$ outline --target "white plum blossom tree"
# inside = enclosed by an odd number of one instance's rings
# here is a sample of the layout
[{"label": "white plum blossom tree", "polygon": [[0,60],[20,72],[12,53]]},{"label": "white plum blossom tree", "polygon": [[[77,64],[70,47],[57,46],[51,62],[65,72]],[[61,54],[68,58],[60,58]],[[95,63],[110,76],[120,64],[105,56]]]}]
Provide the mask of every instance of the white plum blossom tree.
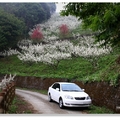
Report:
[{"label": "white plum blossom tree", "polygon": [[37,63],[39,62],[50,65],[57,67],[62,59],[69,59],[73,57],[74,56],[79,57],[83,57],[87,59],[93,66],[94,67],[96,67],[98,63],[97,62],[98,59],[100,55],[108,54],[113,50],[109,47],[107,48],[99,47],[99,46],[101,43],[94,44],[94,39],[91,37],[84,37],[84,39],[80,40],[79,43],[75,44],[72,42],[68,40],[66,40],[52,41],[46,44],[38,43],[40,44],[32,44],[26,45],[22,44],[18,44],[18,46],[21,50],[20,51],[14,50],[4,51],[6,52],[2,54],[4,55],[8,55],[17,54],[18,58],[22,61],[31,63],[33,62]]},{"label": "white plum blossom tree", "polygon": [[69,49],[69,45],[68,47],[63,43],[67,43],[65,42],[69,43],[69,41],[67,42],[68,41],[63,42],[65,41],[55,41],[57,42],[46,44],[42,44],[41,42],[41,44],[26,46],[18,46],[20,47],[22,51],[21,52],[18,56],[19,59],[23,61],[34,62],[41,62],[46,64],[50,64],[55,66],[58,65],[59,61],[62,59],[66,59],[71,58],[71,53],[67,51],[69,50],[66,49]]},{"label": "white plum blossom tree", "polygon": [[[32,45],[32,44],[28,46],[20,46],[18,47],[22,50],[20,54],[18,54],[18,58],[23,61],[32,62],[37,62],[35,63],[41,62],[47,64],[52,65],[57,67],[60,60],[65,59],[69,59],[73,57],[74,56],[78,57],[82,57],[87,58],[90,63],[94,66],[92,67],[97,67],[94,65],[97,65],[97,58],[101,55],[111,53],[109,52],[113,50],[109,47],[110,48],[101,48],[100,49],[99,44],[93,44],[94,40],[93,38],[89,37],[89,38],[87,36],[87,39],[83,41],[80,41],[78,44],[74,44],[74,43],[67,40],[58,41],[50,42],[47,44],[42,44]],[[88,42],[88,38],[89,39],[89,41],[91,42]]]}]

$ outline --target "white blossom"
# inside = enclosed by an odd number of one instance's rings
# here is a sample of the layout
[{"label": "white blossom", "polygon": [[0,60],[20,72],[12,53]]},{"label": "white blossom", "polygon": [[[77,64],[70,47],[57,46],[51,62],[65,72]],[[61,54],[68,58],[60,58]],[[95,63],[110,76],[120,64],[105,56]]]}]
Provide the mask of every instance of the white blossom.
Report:
[{"label": "white blossom", "polygon": [[0,89],[4,89],[7,85],[8,84],[13,81],[14,81],[14,79],[16,75],[16,74],[12,76],[11,73],[8,78],[6,74],[0,83]]},{"label": "white blossom", "polygon": [[1,56],[5,56],[18,55],[19,53],[19,51],[18,50],[9,48],[10,49],[6,51],[6,50],[0,53]]}]

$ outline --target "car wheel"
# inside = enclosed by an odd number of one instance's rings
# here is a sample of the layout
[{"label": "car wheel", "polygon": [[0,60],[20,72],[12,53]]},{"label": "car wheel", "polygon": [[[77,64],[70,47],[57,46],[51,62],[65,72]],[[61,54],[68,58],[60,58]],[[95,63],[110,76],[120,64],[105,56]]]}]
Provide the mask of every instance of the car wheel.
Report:
[{"label": "car wheel", "polygon": [[52,99],[50,94],[49,92],[48,98],[49,102],[52,102]]},{"label": "car wheel", "polygon": [[59,106],[62,110],[64,108],[63,101],[61,97],[59,100]]}]

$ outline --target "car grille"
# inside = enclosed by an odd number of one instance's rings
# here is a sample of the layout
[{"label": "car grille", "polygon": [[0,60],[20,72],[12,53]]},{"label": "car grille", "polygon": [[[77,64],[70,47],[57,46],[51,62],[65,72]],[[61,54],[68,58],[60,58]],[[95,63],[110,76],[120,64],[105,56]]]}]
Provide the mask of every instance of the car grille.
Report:
[{"label": "car grille", "polygon": [[85,100],[85,97],[75,97],[76,100]]}]

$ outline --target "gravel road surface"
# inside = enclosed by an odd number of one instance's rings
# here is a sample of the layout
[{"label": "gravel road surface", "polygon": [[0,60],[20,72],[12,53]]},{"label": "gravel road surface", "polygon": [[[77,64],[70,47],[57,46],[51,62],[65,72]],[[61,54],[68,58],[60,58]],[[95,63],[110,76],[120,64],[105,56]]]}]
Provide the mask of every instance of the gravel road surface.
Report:
[{"label": "gravel road surface", "polygon": [[16,89],[16,94],[19,95],[25,99],[23,100],[25,100],[31,104],[37,112],[35,113],[38,114],[50,114],[48,115],[53,114],[78,114],[76,115],[81,114],[85,114],[87,113],[83,112],[83,109],[79,108],[70,108],[60,109],[58,103],[54,102],[50,102],[48,101],[48,97],[49,96],[45,95],[39,93],[26,90],[24,90]]}]

